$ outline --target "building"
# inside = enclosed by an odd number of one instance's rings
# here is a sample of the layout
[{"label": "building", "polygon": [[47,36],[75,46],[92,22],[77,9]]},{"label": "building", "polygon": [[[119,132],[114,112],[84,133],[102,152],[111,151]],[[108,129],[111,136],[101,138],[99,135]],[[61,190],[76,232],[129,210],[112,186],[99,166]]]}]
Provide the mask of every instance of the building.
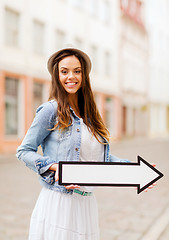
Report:
[{"label": "building", "polygon": [[91,82],[99,109],[104,121],[109,129],[112,136],[118,139],[125,136],[151,135],[149,136],[165,135],[169,133],[169,99],[168,95],[169,83],[168,79],[169,75],[168,68],[169,49],[168,44],[169,34],[167,26],[168,20],[168,5],[167,0],[160,1],[128,0],[89,0],[86,5],[86,0],[39,0],[2,0],[0,4],[0,108],[1,115],[0,128],[0,152],[14,152],[22,140],[34,117],[36,108],[43,102],[47,101],[50,85],[50,76],[47,70],[47,60],[52,53],[60,48],[72,46],[77,47],[88,53],[92,60],[93,66],[91,74]]},{"label": "building", "polygon": [[156,0],[145,1],[146,10],[147,14],[146,23],[149,35],[149,54],[150,52],[149,59],[149,135],[153,137],[168,136],[169,132],[169,31],[168,27],[169,17],[168,13],[169,11],[169,2],[165,0],[160,1]]},{"label": "building", "polygon": [[121,0],[120,2],[121,14],[120,18],[121,26],[120,38],[119,55],[119,80],[121,91],[120,91],[122,102],[122,126],[123,136],[135,136],[146,135],[148,131],[148,80],[149,82],[148,75],[148,36],[145,25],[145,13],[143,3],[139,0]]},{"label": "building", "polygon": [[0,1],[0,49],[1,53],[0,58],[0,109],[1,113],[0,132],[0,152],[14,152],[21,141],[31,123],[38,105],[47,100],[49,91],[50,77],[46,65],[47,60],[52,53],[60,48],[70,46],[78,47],[87,52],[92,59],[93,63],[93,69],[91,74],[92,84],[99,107],[100,111],[112,134],[118,138],[121,134],[121,127],[118,120],[120,105],[120,100],[118,95],[117,72],[117,65],[116,61],[117,51],[117,40],[116,27],[117,17],[116,10],[118,6],[118,1],[102,0],[91,0],[88,5],[84,0],[63,0],[52,1],[42,0],[18,0],[14,1],[10,0]]}]

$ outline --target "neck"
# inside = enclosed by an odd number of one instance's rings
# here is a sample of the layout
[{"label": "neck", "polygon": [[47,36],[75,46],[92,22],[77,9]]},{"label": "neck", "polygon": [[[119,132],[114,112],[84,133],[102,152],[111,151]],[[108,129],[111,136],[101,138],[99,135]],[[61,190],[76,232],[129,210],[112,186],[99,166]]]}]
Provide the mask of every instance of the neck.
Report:
[{"label": "neck", "polygon": [[79,118],[80,116],[80,110],[78,104],[78,95],[77,94],[75,95],[69,95],[69,103],[75,113]]},{"label": "neck", "polygon": [[70,105],[78,105],[78,95],[76,94],[70,94],[68,97],[68,98]]}]

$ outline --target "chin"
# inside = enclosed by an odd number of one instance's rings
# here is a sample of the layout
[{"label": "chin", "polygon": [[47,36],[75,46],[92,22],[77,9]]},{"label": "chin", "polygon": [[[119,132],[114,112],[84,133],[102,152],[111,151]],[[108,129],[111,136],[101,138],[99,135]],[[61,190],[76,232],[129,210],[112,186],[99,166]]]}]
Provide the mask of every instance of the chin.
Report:
[{"label": "chin", "polygon": [[72,95],[77,93],[77,91],[67,91],[67,93],[71,95],[72,93]]},{"label": "chin", "polygon": [[69,90],[71,89],[65,89],[68,94],[76,94],[77,93],[79,89],[75,89]]}]

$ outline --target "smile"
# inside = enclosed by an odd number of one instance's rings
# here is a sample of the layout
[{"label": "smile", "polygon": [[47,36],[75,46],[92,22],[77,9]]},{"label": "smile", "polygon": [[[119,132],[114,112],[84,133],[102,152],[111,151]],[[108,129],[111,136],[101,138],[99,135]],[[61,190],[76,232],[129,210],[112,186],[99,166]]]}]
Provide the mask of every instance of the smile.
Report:
[{"label": "smile", "polygon": [[73,86],[77,84],[77,82],[66,82],[65,84],[69,86]]}]

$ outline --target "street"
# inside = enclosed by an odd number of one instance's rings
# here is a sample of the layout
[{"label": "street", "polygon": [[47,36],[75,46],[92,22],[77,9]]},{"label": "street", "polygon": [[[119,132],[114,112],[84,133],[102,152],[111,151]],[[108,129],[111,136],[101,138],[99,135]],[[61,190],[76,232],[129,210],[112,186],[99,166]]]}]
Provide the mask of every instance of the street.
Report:
[{"label": "street", "polygon": [[[142,138],[138,138],[136,139],[124,140],[120,142],[116,142],[111,145],[111,153],[121,158],[126,158],[134,162],[137,161],[137,155],[139,155],[149,162],[149,163],[156,164],[156,168],[164,174],[164,177],[158,181],[156,186],[152,189],[137,195],[135,188],[116,188],[111,187],[99,188],[94,191],[98,202],[101,240],[165,240],[169,239],[169,195],[168,191],[169,187],[169,139],[159,139],[153,140]],[[24,240],[28,239],[28,233],[30,216],[41,188],[38,182],[37,174],[27,168],[20,162],[16,158],[14,154],[12,155],[0,155],[0,235],[0,240]]]}]

